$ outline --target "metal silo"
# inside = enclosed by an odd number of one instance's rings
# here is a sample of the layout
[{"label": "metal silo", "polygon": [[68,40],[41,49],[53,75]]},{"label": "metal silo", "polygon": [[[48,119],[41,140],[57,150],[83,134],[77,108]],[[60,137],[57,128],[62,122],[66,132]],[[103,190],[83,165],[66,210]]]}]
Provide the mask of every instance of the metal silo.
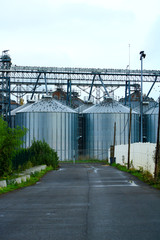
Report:
[{"label": "metal silo", "polygon": [[[116,121],[116,145],[124,144],[128,144],[129,121],[129,117],[130,109],[109,98],[107,98],[101,103],[93,106],[83,111],[84,121],[84,137],[85,155],[91,158],[104,159],[108,158],[108,150],[111,144],[113,146],[114,130],[114,124]],[[132,111],[132,123],[131,138],[131,142],[139,142],[139,116],[136,112]]]},{"label": "metal silo", "polygon": [[17,112],[27,107],[35,102],[36,101],[30,100],[28,100],[26,104],[20,106],[11,111],[11,128],[15,128],[16,127],[15,118]]},{"label": "metal silo", "polygon": [[152,143],[156,143],[157,139],[157,133],[158,123],[158,119],[159,107],[157,106],[155,107],[154,107],[147,111],[144,116],[145,121],[146,137],[146,141]]},{"label": "metal silo", "polygon": [[73,110],[67,106],[61,104],[61,103],[50,97],[46,97],[41,100],[17,112],[16,117],[16,121],[17,125],[25,127],[29,129],[25,137],[23,147],[27,148],[27,147],[31,146],[33,140],[39,140],[43,141],[44,140],[53,148],[57,151],[60,160],[67,160],[74,159],[77,153],[77,134],[78,114]]}]

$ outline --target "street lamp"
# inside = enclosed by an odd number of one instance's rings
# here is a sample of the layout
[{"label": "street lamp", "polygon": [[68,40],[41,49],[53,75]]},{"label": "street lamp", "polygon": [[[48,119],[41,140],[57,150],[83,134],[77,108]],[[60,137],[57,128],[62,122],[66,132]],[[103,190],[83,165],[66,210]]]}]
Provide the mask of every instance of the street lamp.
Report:
[{"label": "street lamp", "polygon": [[141,142],[143,142],[143,58],[147,57],[145,56],[147,55],[143,52],[145,51],[141,51],[140,53],[141,67],[141,92],[140,107],[141,121]]}]

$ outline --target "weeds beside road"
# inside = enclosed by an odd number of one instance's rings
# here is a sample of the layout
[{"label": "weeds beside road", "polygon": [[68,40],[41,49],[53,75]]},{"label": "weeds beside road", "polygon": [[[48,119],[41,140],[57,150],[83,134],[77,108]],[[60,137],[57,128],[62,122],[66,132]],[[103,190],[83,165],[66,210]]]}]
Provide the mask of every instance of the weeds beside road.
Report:
[{"label": "weeds beside road", "polygon": [[[139,170],[132,168],[128,170],[126,166],[123,166],[119,164],[114,163],[110,165],[113,167],[115,167],[121,171],[123,171],[131,174],[136,177],[140,180],[155,188],[160,189],[160,181],[155,181],[155,180],[152,175],[147,171],[142,170],[144,169],[139,169]],[[47,167],[46,169],[41,171],[41,172],[33,174],[30,179],[26,182],[20,184],[16,184],[8,185],[8,186],[4,188],[0,188],[0,194],[9,192],[14,190],[32,185],[39,181],[46,173],[53,170],[53,167]],[[96,164],[109,165],[107,161],[103,161],[91,159],[87,160],[77,160],[76,159],[75,164],[80,164],[89,163]],[[59,163],[72,164],[74,163],[72,159],[71,161],[61,162]]]},{"label": "weeds beside road", "polygon": [[142,169],[136,170],[138,169],[131,168],[129,169],[125,166],[118,164],[114,163],[110,165],[114,167],[115,167],[120,170],[126,172],[127,172],[135,176],[140,180],[146,183],[155,188],[160,189],[160,180],[155,180],[153,176],[150,172],[146,171],[145,171]]},{"label": "weeds beside road", "polygon": [[46,169],[41,171],[42,172],[37,172],[31,175],[30,179],[25,182],[18,184],[16,183],[12,184],[6,186],[8,187],[1,188],[0,186],[0,194],[6,193],[11,191],[25,187],[36,184],[46,173],[53,170],[53,167],[47,167]]}]

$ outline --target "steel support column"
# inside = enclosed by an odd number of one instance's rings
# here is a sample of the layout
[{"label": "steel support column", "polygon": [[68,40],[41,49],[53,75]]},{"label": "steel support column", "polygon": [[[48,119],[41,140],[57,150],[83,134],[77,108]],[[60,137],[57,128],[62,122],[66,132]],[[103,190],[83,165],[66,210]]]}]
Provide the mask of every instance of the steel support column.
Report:
[{"label": "steel support column", "polygon": [[93,77],[91,86],[89,95],[88,100],[89,101],[91,97],[92,93],[92,89],[93,89],[94,82],[96,75],[96,73]]},{"label": "steel support column", "polygon": [[67,105],[71,105],[71,81],[69,78],[67,81]]},{"label": "steel support column", "polygon": [[106,93],[108,97],[110,97],[109,93],[106,88],[104,84],[103,79],[102,79],[100,74],[99,73],[99,78]]},{"label": "steel support column", "polygon": [[126,80],[125,85],[125,106],[127,103],[127,94],[128,84]]},{"label": "steel support column", "polygon": [[[130,88],[130,81],[128,81],[130,80],[126,81],[125,88],[125,105],[127,105],[127,96],[128,96],[129,108],[131,105],[131,101]],[[128,92],[128,95],[127,94]]]},{"label": "steel support column", "polygon": [[39,79],[41,75],[41,73],[39,73],[37,79],[36,83],[35,84],[31,98],[31,101],[33,97],[38,83]]},{"label": "steel support column", "polygon": [[46,94],[48,95],[47,80],[46,77],[46,73],[44,73],[45,84]]},{"label": "steel support column", "polygon": [[11,59],[8,53],[8,50],[6,50],[2,52],[2,56],[0,58],[0,67],[3,71],[2,72],[2,82],[0,82],[1,93],[0,100],[1,109],[0,110],[0,115],[2,115],[4,119],[8,122],[8,125],[10,125],[11,119],[11,110],[10,93],[10,73],[9,71],[11,67]]}]

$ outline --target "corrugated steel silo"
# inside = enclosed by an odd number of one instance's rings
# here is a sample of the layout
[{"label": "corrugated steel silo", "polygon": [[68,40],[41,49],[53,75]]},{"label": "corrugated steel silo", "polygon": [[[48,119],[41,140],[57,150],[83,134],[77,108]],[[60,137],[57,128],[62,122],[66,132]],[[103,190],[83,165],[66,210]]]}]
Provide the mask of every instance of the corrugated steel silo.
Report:
[{"label": "corrugated steel silo", "polygon": [[146,128],[146,141],[152,143],[156,143],[157,141],[157,133],[158,123],[158,119],[159,107],[157,106],[155,107],[154,107],[147,111],[144,116]]},{"label": "corrugated steel silo", "polygon": [[[116,145],[123,144],[127,144],[128,142],[129,123],[129,119],[130,109],[109,98],[108,98],[101,103],[93,106],[83,111],[84,121],[84,135],[85,135],[84,139],[85,151],[84,155],[88,156],[89,158],[106,159],[108,156],[108,150],[111,144],[113,146],[114,130],[114,124],[116,121]],[[131,142],[139,142],[139,116],[136,112],[132,111],[132,119]]]},{"label": "corrugated steel silo", "polygon": [[15,118],[17,112],[27,107],[35,102],[36,101],[30,100],[28,100],[26,104],[20,106],[11,111],[11,128],[15,128],[16,127]]},{"label": "corrugated steel silo", "polygon": [[78,114],[73,110],[67,106],[63,105],[54,99],[46,97],[41,100],[17,112],[16,117],[16,122],[20,127],[24,126],[29,129],[26,135],[24,140],[25,142],[23,147],[27,148],[27,147],[31,146],[33,140],[39,140],[43,141],[44,140],[53,148],[57,151],[60,160],[68,160],[73,159],[77,153],[77,136]]}]

